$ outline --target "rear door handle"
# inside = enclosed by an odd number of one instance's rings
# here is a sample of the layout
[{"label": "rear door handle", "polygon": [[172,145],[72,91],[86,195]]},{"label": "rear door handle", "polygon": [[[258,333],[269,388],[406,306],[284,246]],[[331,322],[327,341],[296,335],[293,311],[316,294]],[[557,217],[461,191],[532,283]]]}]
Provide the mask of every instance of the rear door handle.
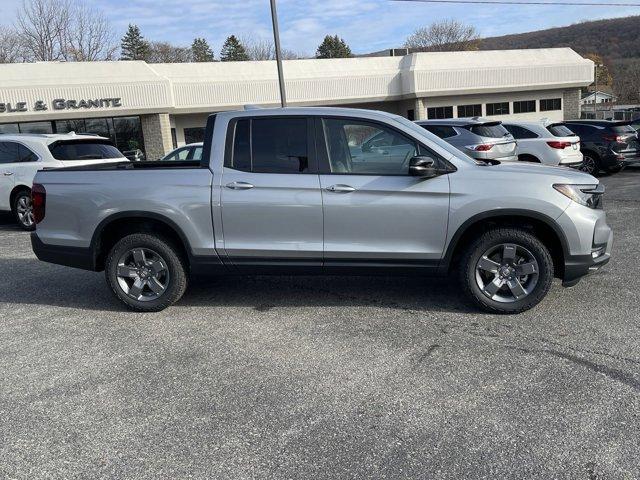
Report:
[{"label": "rear door handle", "polygon": [[348,185],[342,184],[336,184],[326,188],[327,191],[337,193],[348,193],[352,192],[356,190],[354,187]]},{"label": "rear door handle", "polygon": [[4,174],[4,176],[10,176],[14,174],[13,172],[6,171],[2,174]]},{"label": "rear door handle", "polygon": [[226,185],[227,188],[235,190],[247,190],[255,187],[254,186],[253,184],[247,182],[237,181],[238,182],[233,182]]}]

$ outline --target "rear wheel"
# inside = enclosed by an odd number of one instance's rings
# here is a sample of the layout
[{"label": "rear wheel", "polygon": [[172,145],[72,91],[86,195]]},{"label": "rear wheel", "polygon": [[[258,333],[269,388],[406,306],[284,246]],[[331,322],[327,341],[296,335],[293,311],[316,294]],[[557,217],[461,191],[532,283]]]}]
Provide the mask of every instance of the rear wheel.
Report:
[{"label": "rear wheel", "polygon": [[178,301],[184,294],[187,284],[186,268],[177,248],[168,240],[147,234],[132,234],[121,239],[110,251],[106,261],[105,270],[106,279],[116,297],[132,310],[139,311],[160,311]]},{"label": "rear wheel", "polygon": [[26,190],[22,190],[15,195],[12,207],[16,221],[21,228],[28,231],[31,231],[35,229],[35,225],[31,195],[30,191]]},{"label": "rear wheel", "polygon": [[486,232],[468,247],[462,257],[459,271],[461,283],[468,298],[476,305],[487,311],[495,313],[517,313],[530,309],[539,303],[549,291],[553,277],[553,262],[548,249],[533,235],[527,231],[516,228],[498,228]]},{"label": "rear wheel", "polygon": [[585,172],[595,176],[597,174],[598,174],[601,168],[599,158],[594,154],[590,152],[584,152],[583,155],[583,165],[581,169]]}]

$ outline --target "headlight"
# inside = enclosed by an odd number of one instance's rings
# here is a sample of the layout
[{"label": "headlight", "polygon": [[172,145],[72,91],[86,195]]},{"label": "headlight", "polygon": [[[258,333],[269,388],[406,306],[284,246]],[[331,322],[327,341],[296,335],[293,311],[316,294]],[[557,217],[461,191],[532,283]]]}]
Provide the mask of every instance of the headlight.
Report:
[{"label": "headlight", "polygon": [[595,209],[602,209],[602,198],[606,188],[600,183],[598,184],[581,185],[567,184],[554,184],[553,188],[572,200],[582,205]]}]

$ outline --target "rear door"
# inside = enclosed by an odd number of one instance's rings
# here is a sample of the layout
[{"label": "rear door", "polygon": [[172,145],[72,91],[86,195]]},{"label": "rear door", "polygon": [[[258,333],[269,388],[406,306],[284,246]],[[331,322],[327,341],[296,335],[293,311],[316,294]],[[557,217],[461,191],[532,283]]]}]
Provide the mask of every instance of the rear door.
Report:
[{"label": "rear door", "polygon": [[244,266],[281,266],[320,267],[322,260],[323,231],[322,200],[315,156],[315,147],[312,134],[312,120],[303,116],[269,117],[260,116],[252,118],[240,118],[231,121],[229,125],[226,152],[222,178],[221,199],[224,250],[230,261],[240,268]]},{"label": "rear door", "polygon": [[[447,174],[431,179],[421,179],[408,174],[409,160],[418,153],[430,156],[440,163],[445,161],[403,133],[385,124],[345,118],[317,118],[317,142],[321,173],[320,178],[324,211],[324,264],[326,268],[386,266],[405,267],[434,267],[442,256],[446,235],[449,206],[449,182]],[[352,152],[375,135],[387,138],[388,146],[393,148],[394,154],[385,155],[386,145],[378,145],[378,149],[361,158],[354,158]]]}]

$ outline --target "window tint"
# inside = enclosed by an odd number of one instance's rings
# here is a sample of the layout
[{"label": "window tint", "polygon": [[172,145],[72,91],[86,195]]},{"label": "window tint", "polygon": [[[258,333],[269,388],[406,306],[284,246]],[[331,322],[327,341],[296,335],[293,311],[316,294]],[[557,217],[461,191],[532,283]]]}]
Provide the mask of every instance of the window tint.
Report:
[{"label": "window tint", "polygon": [[242,119],[236,122],[235,129],[233,151],[233,155],[230,167],[233,168],[244,171],[251,171],[250,130],[250,120],[246,119]]},{"label": "window tint", "polygon": [[453,127],[440,125],[420,125],[428,131],[432,133],[440,138],[449,138],[457,135],[457,133]]},{"label": "window tint", "polygon": [[485,124],[473,125],[467,127],[471,132],[477,135],[485,137],[499,138],[503,137],[509,133],[501,123],[489,123]]},{"label": "window tint", "polygon": [[322,119],[323,127],[331,173],[381,175],[399,175],[408,174],[409,159],[417,154],[417,148],[414,141],[391,129],[375,124],[350,120],[332,119]]},{"label": "window tint", "polygon": [[37,155],[24,145],[16,142],[0,142],[0,164],[5,163],[11,163],[32,162],[38,159]]},{"label": "window tint", "polygon": [[482,104],[474,104],[472,105],[461,105],[457,107],[458,118],[482,116]]},{"label": "window tint", "polygon": [[512,134],[515,139],[525,139],[538,138],[538,135],[526,128],[516,125],[503,124],[504,128],[510,133]]},{"label": "window tint", "polygon": [[514,113],[523,113],[536,112],[536,100],[527,100],[525,101],[513,101],[513,109]]},{"label": "window tint", "polygon": [[573,130],[573,125],[570,128],[564,125],[551,125],[546,128],[552,135],[557,137],[574,136],[576,135]]},{"label": "window tint", "polygon": [[427,108],[427,119],[438,119],[453,118],[453,106],[445,106],[443,107],[433,107]]},{"label": "window tint", "polygon": [[540,111],[544,111],[561,110],[562,106],[561,105],[561,99],[559,98],[556,98],[552,99],[541,99],[540,102]]},{"label": "window tint", "polygon": [[509,104],[508,102],[502,102],[498,103],[488,103],[486,106],[487,116],[497,115],[505,115],[510,113]]},{"label": "window tint", "polygon": [[116,159],[121,158],[124,160],[122,153],[112,145],[104,143],[81,141],[65,141],[52,144],[49,148],[54,158],[58,160],[71,161],[81,160]]},{"label": "window tint", "polygon": [[296,118],[268,119],[252,119],[251,137],[252,141],[252,171],[258,173],[303,173],[309,170],[307,147],[307,118]]},{"label": "window tint", "polygon": [[202,158],[203,147],[197,146],[199,147],[194,147],[192,151],[192,155],[191,159],[195,161],[200,161]]}]

